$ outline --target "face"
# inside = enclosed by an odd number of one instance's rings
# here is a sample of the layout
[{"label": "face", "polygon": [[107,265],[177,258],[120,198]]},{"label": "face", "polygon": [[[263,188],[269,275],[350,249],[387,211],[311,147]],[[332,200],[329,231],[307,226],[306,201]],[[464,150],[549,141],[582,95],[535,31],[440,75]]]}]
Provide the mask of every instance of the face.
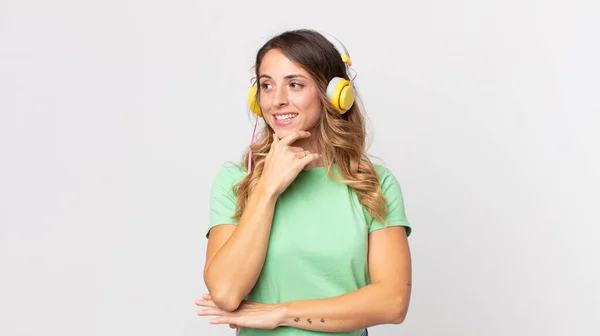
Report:
[{"label": "face", "polygon": [[322,105],[318,95],[318,90],[316,84],[308,72],[290,60],[280,51],[276,49],[272,49],[265,54],[259,69],[259,77],[258,81],[260,98],[260,105],[264,119],[272,128],[280,139],[295,131],[302,130],[312,131],[320,119],[322,111]]}]

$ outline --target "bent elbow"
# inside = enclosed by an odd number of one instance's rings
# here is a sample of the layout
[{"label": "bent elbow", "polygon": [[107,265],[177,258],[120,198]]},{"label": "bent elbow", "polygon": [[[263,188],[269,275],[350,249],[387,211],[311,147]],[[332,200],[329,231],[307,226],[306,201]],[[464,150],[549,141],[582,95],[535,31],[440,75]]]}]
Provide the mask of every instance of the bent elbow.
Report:
[{"label": "bent elbow", "polygon": [[395,302],[393,306],[390,310],[390,322],[393,324],[400,324],[404,322],[406,318],[408,310],[409,303],[407,299],[403,297],[399,297]]},{"label": "bent elbow", "polygon": [[212,279],[205,276],[205,283],[212,300],[215,305],[220,309],[229,312],[237,310],[243,299],[240,295],[237,295],[237,291],[232,289],[230,285],[226,283],[220,282],[216,279]]},{"label": "bent elbow", "polygon": [[228,312],[232,312],[239,308],[239,307],[243,299],[239,299],[237,296],[226,293],[216,292],[213,294],[212,292],[211,295],[212,299],[216,306],[220,309]]},{"label": "bent elbow", "polygon": [[392,317],[391,322],[393,324],[400,324],[404,322],[406,315],[407,314],[396,314],[396,315]]}]

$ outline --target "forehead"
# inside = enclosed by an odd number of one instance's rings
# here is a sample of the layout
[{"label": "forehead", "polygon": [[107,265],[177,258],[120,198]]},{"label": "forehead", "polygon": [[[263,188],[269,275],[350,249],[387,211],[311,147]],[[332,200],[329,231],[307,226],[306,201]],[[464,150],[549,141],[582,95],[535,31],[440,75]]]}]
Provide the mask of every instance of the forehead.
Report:
[{"label": "forehead", "polygon": [[259,75],[268,75],[273,77],[284,76],[294,73],[300,74],[308,76],[308,72],[299,65],[295,63],[285,56],[280,50],[276,49],[272,49],[265,54],[261,63],[259,70]]}]

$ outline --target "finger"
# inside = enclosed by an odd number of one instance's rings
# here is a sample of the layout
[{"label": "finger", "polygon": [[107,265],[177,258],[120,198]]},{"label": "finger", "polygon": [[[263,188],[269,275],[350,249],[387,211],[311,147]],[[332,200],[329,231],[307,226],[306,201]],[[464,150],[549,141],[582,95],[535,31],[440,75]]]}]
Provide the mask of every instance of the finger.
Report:
[{"label": "finger", "polygon": [[228,318],[222,317],[217,317],[219,318],[214,318],[210,320],[209,321],[210,324],[232,324],[229,320]]},{"label": "finger", "polygon": [[206,300],[212,300],[212,296],[209,294],[205,294],[204,296],[203,294],[203,299]]},{"label": "finger", "polygon": [[224,312],[220,310],[216,309],[208,308],[210,309],[206,309],[198,311],[197,310],[197,315],[200,316],[217,316],[222,317],[224,314]]},{"label": "finger", "polygon": [[215,303],[211,300],[196,300],[195,303],[197,306],[201,306],[213,308],[218,308]]},{"label": "finger", "polygon": [[289,145],[300,138],[306,138],[310,136],[311,135],[309,132],[305,131],[295,131],[297,132],[293,132],[282,138],[279,142],[282,145]]},{"label": "finger", "polygon": [[295,153],[296,157],[301,159],[311,154],[310,151],[304,150],[303,151],[297,152]]},{"label": "finger", "polygon": [[211,301],[202,299],[198,299],[193,302],[198,306],[209,306],[210,303],[209,302]]},{"label": "finger", "polygon": [[317,153],[312,153],[310,154],[309,154],[303,158],[300,159],[298,164],[303,167],[305,167],[305,166],[313,161],[317,160],[321,158],[321,155]]},{"label": "finger", "polygon": [[233,329],[237,329],[239,327],[235,324],[229,324],[229,327]]},{"label": "finger", "polygon": [[291,151],[296,153],[297,152],[301,152],[305,150],[304,148],[300,147],[288,146],[287,148]]},{"label": "finger", "polygon": [[272,151],[279,142],[279,139],[275,133],[273,133],[272,136],[272,142],[270,146],[271,150]]}]

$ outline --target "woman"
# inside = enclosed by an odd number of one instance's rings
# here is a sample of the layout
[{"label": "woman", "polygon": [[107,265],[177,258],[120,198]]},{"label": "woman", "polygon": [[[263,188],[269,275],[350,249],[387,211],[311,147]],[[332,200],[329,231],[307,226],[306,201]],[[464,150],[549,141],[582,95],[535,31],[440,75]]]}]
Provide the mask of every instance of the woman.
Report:
[{"label": "woman", "polygon": [[400,324],[406,316],[411,294],[411,259],[407,238],[412,231],[405,215],[402,192],[399,183],[388,169],[371,163],[365,152],[365,129],[363,113],[355,96],[348,72],[351,61],[343,45],[332,37],[309,30],[296,30],[283,33],[269,40],[258,52],[255,65],[257,82],[249,96],[250,108],[267,123],[261,136],[244,156],[243,165],[225,167],[215,177],[211,195],[211,210],[204,277],[209,293],[195,303],[202,308],[197,315],[214,317],[209,323],[228,324],[243,336],[276,335],[305,336],[335,333],[342,335],[366,335],[368,327],[380,324]]}]

